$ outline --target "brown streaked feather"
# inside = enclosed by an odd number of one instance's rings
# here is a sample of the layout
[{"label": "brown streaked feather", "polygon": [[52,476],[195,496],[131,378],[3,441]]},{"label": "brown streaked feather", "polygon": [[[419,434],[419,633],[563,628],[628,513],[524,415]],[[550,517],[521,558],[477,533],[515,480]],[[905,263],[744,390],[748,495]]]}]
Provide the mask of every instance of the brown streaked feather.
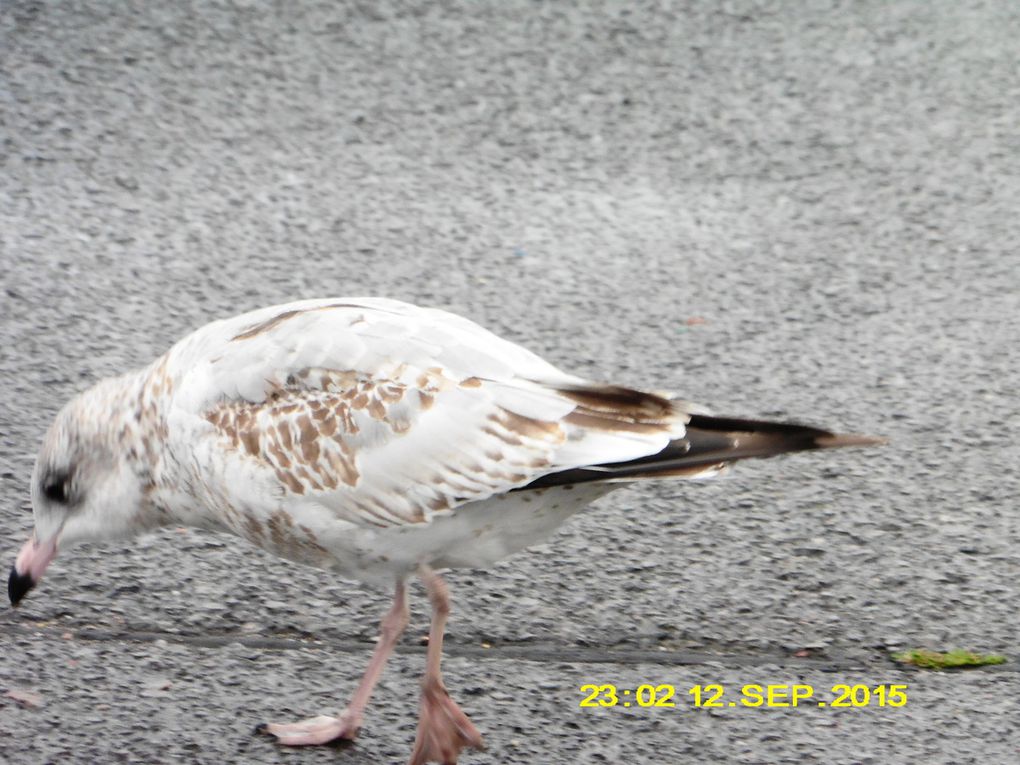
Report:
[{"label": "brown streaked feather", "polygon": [[604,413],[613,417],[638,422],[653,420],[662,421],[675,413],[675,403],[664,396],[621,386],[609,385],[591,385],[592,386],[558,387],[558,392],[576,403],[581,411]]},{"label": "brown streaked feather", "polygon": [[[379,526],[426,522],[434,515],[475,499],[484,499],[549,470],[550,454],[567,438],[562,424],[522,415],[493,403],[483,381],[460,386],[439,368],[415,369],[405,364],[399,367],[403,376],[395,379],[393,369],[375,373],[307,367],[266,381],[269,387],[262,401],[235,399],[220,401],[203,415],[219,436],[221,448],[252,465],[262,465],[274,477],[284,495],[312,495],[348,520]],[[386,450],[401,437],[416,438],[413,423],[441,434],[432,453],[427,442],[417,476],[409,467],[407,475],[378,467],[387,463]],[[477,422],[464,431],[468,443],[477,438],[481,459],[458,439],[443,445],[444,428],[460,424],[463,414],[456,403],[439,418],[425,415],[431,408],[444,406],[448,394],[457,402],[471,396],[484,403],[472,415]]]},{"label": "brown streaked feather", "polygon": [[256,324],[248,328],[230,339],[234,341],[250,339],[269,331],[288,319],[307,313],[340,308],[363,308],[354,304],[334,303],[328,305],[299,309],[291,309],[284,311],[269,319]]},{"label": "brown streaked feather", "polygon": [[582,428],[592,430],[606,430],[650,434],[661,433],[664,425],[660,422],[651,422],[637,421],[615,416],[610,413],[595,412],[591,410],[583,410],[579,407],[565,417],[563,422]]},{"label": "brown streaked feather", "polygon": [[294,316],[298,315],[302,311],[293,310],[289,310],[283,312],[272,318],[255,325],[240,333],[231,339],[235,341],[238,340],[249,339],[270,330],[279,324]]},{"label": "brown streaked feather", "polygon": [[[271,468],[284,489],[295,494],[338,488],[339,484],[355,487],[360,477],[355,456],[345,439],[360,432],[353,415],[359,405],[368,410],[371,416],[399,433],[406,428],[406,421],[399,416],[390,417],[389,407],[403,398],[404,385],[391,381],[388,387],[377,386],[349,371],[317,370],[314,377],[307,372],[288,378],[288,386],[275,386],[261,402],[253,403],[241,400],[222,402],[205,414],[205,418],[226,440],[228,447]],[[362,390],[354,401],[347,401],[337,382],[354,383],[354,390]],[[311,378],[321,383],[321,387],[309,388],[303,382]],[[377,397],[384,389],[388,400]]]},{"label": "brown streaked feather", "polygon": [[576,404],[575,410],[564,418],[565,422],[583,429],[638,433],[650,435],[670,431],[679,417],[684,415],[679,403],[659,395],[621,386],[605,385],[562,387],[556,389],[560,394]]}]

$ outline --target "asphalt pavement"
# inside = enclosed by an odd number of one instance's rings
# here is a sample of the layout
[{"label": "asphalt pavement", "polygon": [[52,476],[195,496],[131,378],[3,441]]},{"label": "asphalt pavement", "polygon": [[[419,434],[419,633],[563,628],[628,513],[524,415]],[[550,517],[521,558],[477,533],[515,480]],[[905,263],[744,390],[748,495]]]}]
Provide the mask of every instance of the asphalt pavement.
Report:
[{"label": "asphalt pavement", "polygon": [[[446,683],[489,742],[461,763],[1012,763],[1020,759],[1016,616],[1020,593],[1018,342],[1020,335],[1020,74],[1020,7],[1011,2],[815,2],[479,3],[9,2],[0,8],[0,551],[11,561],[32,527],[28,478],[45,427],[67,398],[100,378],[146,364],[182,335],[214,318],[302,297],[379,294],[457,311],[580,375],[677,392],[722,414],[783,418],[890,438],[889,446],[745,463],[718,481],[653,483],[611,493],[549,540],[488,570],[453,573]],[[427,620],[424,592],[415,587],[412,625],[381,684],[358,743],[342,749],[285,750],[251,733],[255,724],[341,708],[367,660],[387,596],[206,532],[173,529],[135,541],[83,548],[60,557],[20,609],[0,612],[0,761],[7,763],[398,763],[411,751]],[[890,652],[919,646],[1001,652],[1008,663],[969,672],[921,672],[896,665]],[[673,686],[676,707],[581,708],[585,684]],[[833,685],[907,686],[905,706],[833,707]],[[796,706],[744,706],[739,690],[749,685],[811,685],[814,698]],[[722,685],[721,707],[696,707],[693,686]]]}]

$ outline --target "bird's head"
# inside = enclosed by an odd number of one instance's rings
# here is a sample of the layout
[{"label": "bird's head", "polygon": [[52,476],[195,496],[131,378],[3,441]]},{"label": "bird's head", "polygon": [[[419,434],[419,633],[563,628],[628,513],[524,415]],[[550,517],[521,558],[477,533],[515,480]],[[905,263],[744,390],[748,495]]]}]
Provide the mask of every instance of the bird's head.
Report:
[{"label": "bird's head", "polygon": [[146,481],[135,449],[137,420],[132,407],[127,406],[125,380],[118,378],[105,381],[72,399],[60,412],[47,432],[37,457],[31,480],[31,496],[35,526],[33,535],[23,546],[10,573],[8,590],[11,602],[16,605],[40,579],[57,552],[85,542],[114,539],[132,535],[146,526],[142,521]]}]

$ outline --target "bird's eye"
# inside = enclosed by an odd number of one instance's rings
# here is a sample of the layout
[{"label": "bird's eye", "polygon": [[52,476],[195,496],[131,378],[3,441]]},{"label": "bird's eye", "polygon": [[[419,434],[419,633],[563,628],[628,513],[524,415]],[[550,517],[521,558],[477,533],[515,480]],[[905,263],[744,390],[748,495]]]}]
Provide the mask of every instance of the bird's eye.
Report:
[{"label": "bird's eye", "polygon": [[49,501],[60,504],[66,504],[68,500],[68,478],[65,476],[57,476],[49,479],[43,484],[42,491],[44,495]]}]

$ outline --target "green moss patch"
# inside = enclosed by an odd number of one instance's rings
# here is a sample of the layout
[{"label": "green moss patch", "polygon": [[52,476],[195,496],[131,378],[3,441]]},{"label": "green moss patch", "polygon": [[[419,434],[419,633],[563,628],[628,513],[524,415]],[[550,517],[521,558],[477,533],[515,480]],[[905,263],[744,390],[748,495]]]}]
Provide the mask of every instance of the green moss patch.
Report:
[{"label": "green moss patch", "polygon": [[1001,664],[1006,662],[1006,657],[996,654],[980,654],[958,648],[947,652],[939,652],[921,648],[893,654],[892,658],[899,662],[927,669],[939,669],[976,667]]}]

